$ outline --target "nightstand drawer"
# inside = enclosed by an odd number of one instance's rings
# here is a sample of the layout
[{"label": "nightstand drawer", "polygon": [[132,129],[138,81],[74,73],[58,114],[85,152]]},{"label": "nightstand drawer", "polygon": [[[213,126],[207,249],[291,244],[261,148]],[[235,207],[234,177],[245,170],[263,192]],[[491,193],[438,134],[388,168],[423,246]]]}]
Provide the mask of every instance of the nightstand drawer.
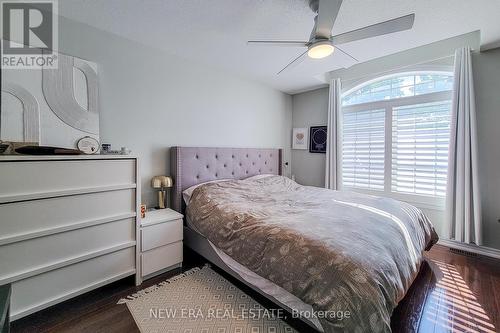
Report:
[{"label": "nightstand drawer", "polygon": [[183,239],[183,227],[182,219],[156,224],[142,228],[141,235],[141,250],[145,251],[175,242],[179,241]]},{"label": "nightstand drawer", "polygon": [[171,244],[156,248],[152,250],[142,253],[142,276],[145,276],[163,269],[173,265],[181,263],[183,259],[183,245],[181,241]]}]

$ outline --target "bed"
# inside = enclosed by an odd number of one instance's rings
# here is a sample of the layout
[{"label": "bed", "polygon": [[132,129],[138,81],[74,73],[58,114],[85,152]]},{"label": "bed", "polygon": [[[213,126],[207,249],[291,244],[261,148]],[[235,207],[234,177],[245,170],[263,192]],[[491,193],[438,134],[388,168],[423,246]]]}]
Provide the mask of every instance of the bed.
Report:
[{"label": "bed", "polygon": [[[278,149],[210,148],[174,147],[170,151],[174,180],[174,209],[186,214],[185,244],[211,262],[289,312],[302,314],[301,319],[316,330],[327,332],[386,332],[390,331],[390,317],[397,304],[404,296],[417,274],[423,259],[423,251],[429,249],[438,239],[430,222],[422,212],[411,205],[394,200],[350,192],[334,191],[300,185],[281,175],[282,165],[282,152]],[[181,193],[199,184],[203,184],[192,191],[187,207]]]}]

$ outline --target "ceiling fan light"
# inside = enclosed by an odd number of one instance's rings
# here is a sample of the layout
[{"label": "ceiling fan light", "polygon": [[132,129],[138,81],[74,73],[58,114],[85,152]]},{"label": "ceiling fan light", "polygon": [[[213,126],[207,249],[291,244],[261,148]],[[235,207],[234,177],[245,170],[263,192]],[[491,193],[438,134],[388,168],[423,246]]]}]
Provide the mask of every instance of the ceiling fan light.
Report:
[{"label": "ceiling fan light", "polygon": [[330,55],[334,52],[334,47],[328,42],[321,42],[310,47],[308,51],[308,55],[310,58],[317,59],[321,59],[326,57]]}]

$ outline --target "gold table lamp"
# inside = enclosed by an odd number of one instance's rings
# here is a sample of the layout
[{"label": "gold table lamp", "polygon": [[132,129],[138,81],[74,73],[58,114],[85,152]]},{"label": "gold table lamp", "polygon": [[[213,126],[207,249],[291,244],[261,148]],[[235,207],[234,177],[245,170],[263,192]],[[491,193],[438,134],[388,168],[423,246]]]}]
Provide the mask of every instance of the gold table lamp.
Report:
[{"label": "gold table lamp", "polygon": [[172,178],[167,176],[157,176],[153,177],[151,182],[151,186],[156,189],[159,189],[158,194],[158,207],[161,209],[168,208],[169,204],[168,190],[172,187],[173,183]]}]

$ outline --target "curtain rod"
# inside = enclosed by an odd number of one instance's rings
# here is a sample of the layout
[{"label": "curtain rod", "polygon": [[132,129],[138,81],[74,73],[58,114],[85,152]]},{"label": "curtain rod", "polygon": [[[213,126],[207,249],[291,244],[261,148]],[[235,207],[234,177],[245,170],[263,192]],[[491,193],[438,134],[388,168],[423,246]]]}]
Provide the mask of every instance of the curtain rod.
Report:
[{"label": "curtain rod", "polygon": [[343,80],[342,78],[340,82],[348,82],[360,80],[369,77],[377,76],[391,72],[397,71],[398,70],[407,68],[420,65],[427,64],[440,60],[451,58],[454,58],[454,54],[452,55],[444,56],[442,57],[413,64],[397,67],[392,69],[374,73],[367,75],[357,77]]}]

